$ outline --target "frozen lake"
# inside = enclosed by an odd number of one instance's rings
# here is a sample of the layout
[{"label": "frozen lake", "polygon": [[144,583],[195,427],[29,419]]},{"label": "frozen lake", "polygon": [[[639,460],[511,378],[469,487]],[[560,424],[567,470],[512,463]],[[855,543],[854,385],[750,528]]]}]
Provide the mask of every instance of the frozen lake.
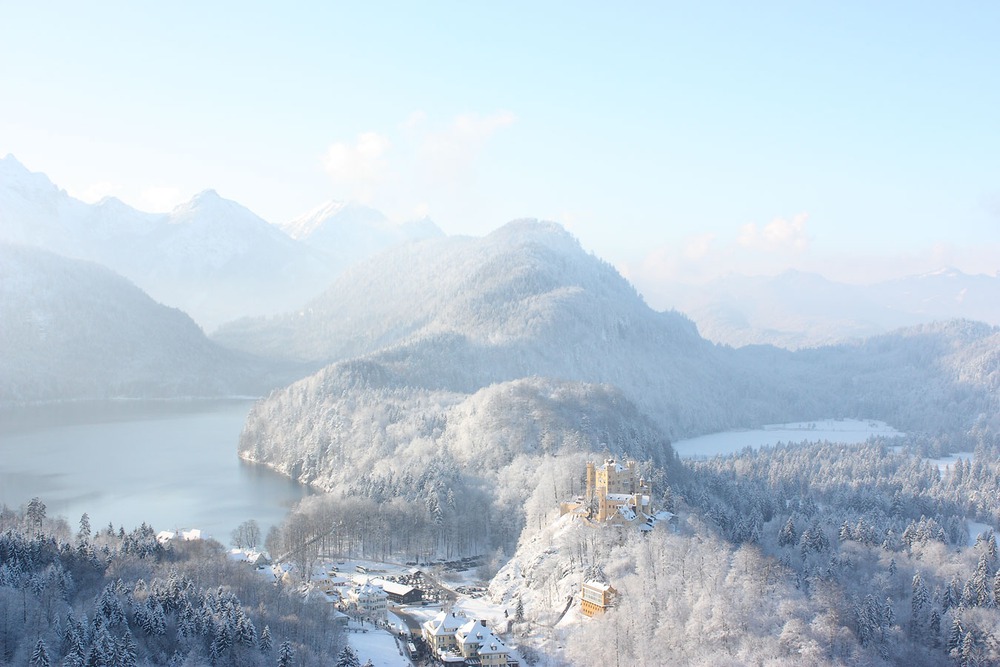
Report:
[{"label": "frozen lake", "polygon": [[864,443],[870,436],[889,436],[903,434],[881,421],[840,419],[769,425],[760,429],[722,432],[679,441],[671,444],[681,458],[701,458],[734,453],[748,447],[755,449],[780,443],[818,442],[823,441],[851,444]]},{"label": "frozen lake", "polygon": [[46,504],[49,516],[65,516],[74,532],[84,511],[88,513],[94,530],[111,522],[129,529],[145,521],[158,531],[195,527],[227,544],[232,529],[246,519],[256,519],[265,535],[268,527],[279,522],[292,504],[311,492],[307,488],[266,469],[241,462],[236,453],[238,438],[252,402],[246,400],[156,403],[124,402],[56,406],[0,413],[0,502],[16,508],[37,495]]}]

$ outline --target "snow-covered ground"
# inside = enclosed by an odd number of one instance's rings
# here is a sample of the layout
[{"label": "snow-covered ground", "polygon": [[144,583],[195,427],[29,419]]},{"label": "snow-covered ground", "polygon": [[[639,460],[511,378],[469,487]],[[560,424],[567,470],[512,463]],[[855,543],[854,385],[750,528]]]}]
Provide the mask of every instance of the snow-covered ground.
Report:
[{"label": "snow-covered ground", "polygon": [[942,475],[950,471],[958,459],[963,459],[968,463],[973,462],[975,458],[974,452],[957,452],[939,458],[929,459],[925,459],[927,462],[937,466]]},{"label": "snow-covered ground", "polygon": [[968,546],[974,546],[979,536],[988,531],[994,531],[994,528],[988,524],[972,521],[968,521],[966,522],[968,529]]},{"label": "snow-covered ground", "polygon": [[412,661],[402,653],[400,641],[387,631],[366,626],[370,630],[366,632],[347,632],[347,641],[358,653],[359,660],[363,665],[369,658],[376,667],[412,667]]},{"label": "snow-covered ground", "polygon": [[884,422],[874,420],[829,419],[806,422],[767,425],[760,429],[722,432],[679,441],[671,444],[681,458],[695,458],[722,455],[737,452],[747,447],[756,448],[784,443],[816,442],[825,441],[850,444],[862,443],[872,436],[894,436],[903,434]]}]

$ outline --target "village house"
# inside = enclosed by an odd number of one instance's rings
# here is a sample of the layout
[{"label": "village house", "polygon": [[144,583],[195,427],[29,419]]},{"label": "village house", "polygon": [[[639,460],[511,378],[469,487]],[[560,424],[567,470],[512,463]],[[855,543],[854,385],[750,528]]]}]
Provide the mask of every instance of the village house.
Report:
[{"label": "village house", "polygon": [[422,636],[435,658],[445,665],[484,667],[517,667],[518,663],[502,640],[491,631],[484,620],[469,619],[462,611],[442,612],[422,625]]},{"label": "village house", "polygon": [[487,626],[485,620],[470,620],[459,628],[455,635],[457,648],[465,661],[466,665],[480,665],[484,667],[508,667],[508,650],[504,644]]},{"label": "village house", "polygon": [[380,587],[368,580],[348,590],[346,599],[348,603],[356,608],[361,616],[377,622],[385,622],[387,618],[387,600],[388,594]]},{"label": "village house", "polygon": [[423,595],[421,590],[412,586],[402,584],[391,581],[385,581],[381,584],[383,589],[387,594],[389,600],[397,604],[410,604],[421,601]]},{"label": "village house", "polygon": [[464,613],[460,611],[446,612],[442,611],[432,619],[423,623],[422,628],[422,635],[425,642],[433,654],[440,659],[445,655],[456,653],[456,639],[455,634],[461,626],[465,624],[468,620]]}]

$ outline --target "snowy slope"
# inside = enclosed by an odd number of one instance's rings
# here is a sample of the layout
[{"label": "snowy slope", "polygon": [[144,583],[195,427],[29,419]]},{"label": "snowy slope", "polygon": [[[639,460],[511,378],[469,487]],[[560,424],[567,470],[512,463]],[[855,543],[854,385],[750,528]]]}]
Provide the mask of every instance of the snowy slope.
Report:
[{"label": "snowy slope", "polygon": [[33,248],[0,243],[0,385],[0,403],[46,400],[121,397],[221,396],[259,392],[266,389],[267,367],[223,349],[206,339],[197,325],[184,313],[156,303],[127,280],[96,264],[69,259]]},{"label": "snowy slope", "polygon": [[271,314],[293,309],[320,293],[346,266],[394,244],[441,234],[429,220],[395,226],[377,212],[351,204],[322,207],[287,227],[295,239],[238,204],[223,198],[210,189],[166,214],[142,213],[111,197],[93,205],[76,200],[55,186],[44,174],[30,172],[11,155],[0,161],[0,241],[35,246],[70,257],[99,262],[128,278],[159,301],[186,311],[206,330],[240,317]]}]

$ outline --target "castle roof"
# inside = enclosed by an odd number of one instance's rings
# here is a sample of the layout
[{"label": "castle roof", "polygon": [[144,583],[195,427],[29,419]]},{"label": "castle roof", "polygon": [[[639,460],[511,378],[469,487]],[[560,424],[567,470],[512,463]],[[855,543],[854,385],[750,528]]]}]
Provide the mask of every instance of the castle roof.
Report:
[{"label": "castle roof", "polygon": [[607,470],[612,470],[612,469],[616,472],[621,472],[626,469],[620,464],[619,464],[615,458],[609,458],[611,459],[606,459],[600,469]]}]

